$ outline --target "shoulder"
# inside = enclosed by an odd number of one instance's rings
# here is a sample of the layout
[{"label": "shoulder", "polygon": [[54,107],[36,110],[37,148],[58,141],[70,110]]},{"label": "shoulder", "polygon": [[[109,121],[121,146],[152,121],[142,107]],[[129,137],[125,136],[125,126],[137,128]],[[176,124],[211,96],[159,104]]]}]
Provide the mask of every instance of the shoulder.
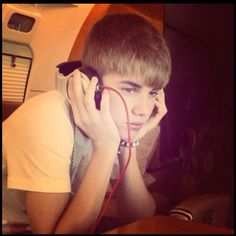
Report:
[{"label": "shoulder", "polygon": [[68,113],[70,108],[70,106],[67,100],[63,95],[63,94],[58,91],[54,90],[53,90],[46,92],[36,96],[29,99],[21,106],[19,110],[34,110],[34,112],[41,109],[47,109],[51,111],[52,112],[63,112],[61,111]]},{"label": "shoulder", "polygon": [[14,141],[23,144],[27,144],[28,149],[30,144],[32,148],[33,147],[48,146],[49,144],[54,147],[55,150],[59,149],[59,147],[69,145],[68,148],[71,149],[73,144],[73,124],[70,115],[70,107],[66,99],[60,92],[56,91],[50,91],[29,99],[14,112],[8,119],[3,122],[3,142],[8,140],[11,144]]},{"label": "shoulder", "polygon": [[36,123],[39,121],[45,120],[51,121],[54,117],[55,121],[62,119],[70,123],[71,118],[70,115],[70,106],[66,99],[60,92],[52,90],[36,96],[29,99],[22,104],[8,119],[3,122],[3,127],[12,126],[17,126],[17,123],[21,125],[27,122]]}]

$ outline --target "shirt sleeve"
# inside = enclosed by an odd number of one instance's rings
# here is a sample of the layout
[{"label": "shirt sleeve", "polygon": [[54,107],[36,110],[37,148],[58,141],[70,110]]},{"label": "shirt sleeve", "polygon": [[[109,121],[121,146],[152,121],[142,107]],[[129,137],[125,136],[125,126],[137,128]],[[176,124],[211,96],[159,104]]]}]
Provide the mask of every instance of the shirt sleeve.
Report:
[{"label": "shirt sleeve", "polygon": [[8,127],[5,135],[4,142],[6,153],[8,169],[8,188],[33,191],[46,192],[70,192],[71,188],[69,171],[70,159],[73,147],[73,131],[67,107],[63,97],[60,93],[55,91],[47,94],[39,95],[39,97],[23,105],[12,117],[9,121]]},{"label": "shirt sleeve", "polygon": [[59,73],[59,69],[57,67],[56,72],[55,81],[55,85],[56,89],[60,92],[66,97],[67,101],[69,101],[68,93],[67,90],[67,86],[69,78],[71,77],[73,73],[68,74],[70,75],[64,76],[62,75],[64,74]]}]

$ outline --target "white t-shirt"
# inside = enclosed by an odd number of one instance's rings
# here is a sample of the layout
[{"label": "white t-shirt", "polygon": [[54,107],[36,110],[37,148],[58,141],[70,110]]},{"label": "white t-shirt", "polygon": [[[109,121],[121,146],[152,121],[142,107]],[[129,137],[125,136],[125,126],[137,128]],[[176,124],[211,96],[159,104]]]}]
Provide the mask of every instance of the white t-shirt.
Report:
[{"label": "white t-shirt", "polygon": [[[75,192],[78,187],[92,153],[92,145],[90,140],[82,135],[77,127],[74,137],[75,128],[70,113],[70,106],[65,97],[59,91],[49,91],[28,100],[20,107],[7,119],[2,124],[3,131],[2,135],[3,153],[2,166],[3,213],[2,218],[4,224],[21,223],[29,223],[25,207],[25,191],[20,191],[23,190],[53,193]],[[73,184],[71,184],[70,169],[71,160],[74,143],[76,147],[74,150],[76,157],[73,161]]]}]

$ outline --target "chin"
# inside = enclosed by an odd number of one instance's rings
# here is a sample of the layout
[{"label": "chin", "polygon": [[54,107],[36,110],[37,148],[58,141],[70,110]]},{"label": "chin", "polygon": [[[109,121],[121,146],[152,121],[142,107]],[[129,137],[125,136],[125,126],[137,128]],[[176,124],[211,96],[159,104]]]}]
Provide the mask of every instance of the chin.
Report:
[{"label": "chin", "polygon": [[[121,139],[127,141],[128,141],[128,132],[127,131],[128,130],[124,131],[121,133],[120,134]],[[138,131],[131,131],[131,136],[130,134],[131,140],[132,141],[136,141],[135,136],[136,138],[137,132]]]}]

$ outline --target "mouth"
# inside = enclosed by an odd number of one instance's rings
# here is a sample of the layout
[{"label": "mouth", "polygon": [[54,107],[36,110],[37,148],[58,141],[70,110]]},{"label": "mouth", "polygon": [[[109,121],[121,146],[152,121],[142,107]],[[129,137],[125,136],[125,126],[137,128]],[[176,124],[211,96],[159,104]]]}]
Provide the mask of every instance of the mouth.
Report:
[{"label": "mouth", "polygon": [[[143,123],[137,122],[131,122],[130,125],[130,129],[134,131],[137,131],[141,129],[143,125]],[[126,125],[128,125],[127,122]]]}]

